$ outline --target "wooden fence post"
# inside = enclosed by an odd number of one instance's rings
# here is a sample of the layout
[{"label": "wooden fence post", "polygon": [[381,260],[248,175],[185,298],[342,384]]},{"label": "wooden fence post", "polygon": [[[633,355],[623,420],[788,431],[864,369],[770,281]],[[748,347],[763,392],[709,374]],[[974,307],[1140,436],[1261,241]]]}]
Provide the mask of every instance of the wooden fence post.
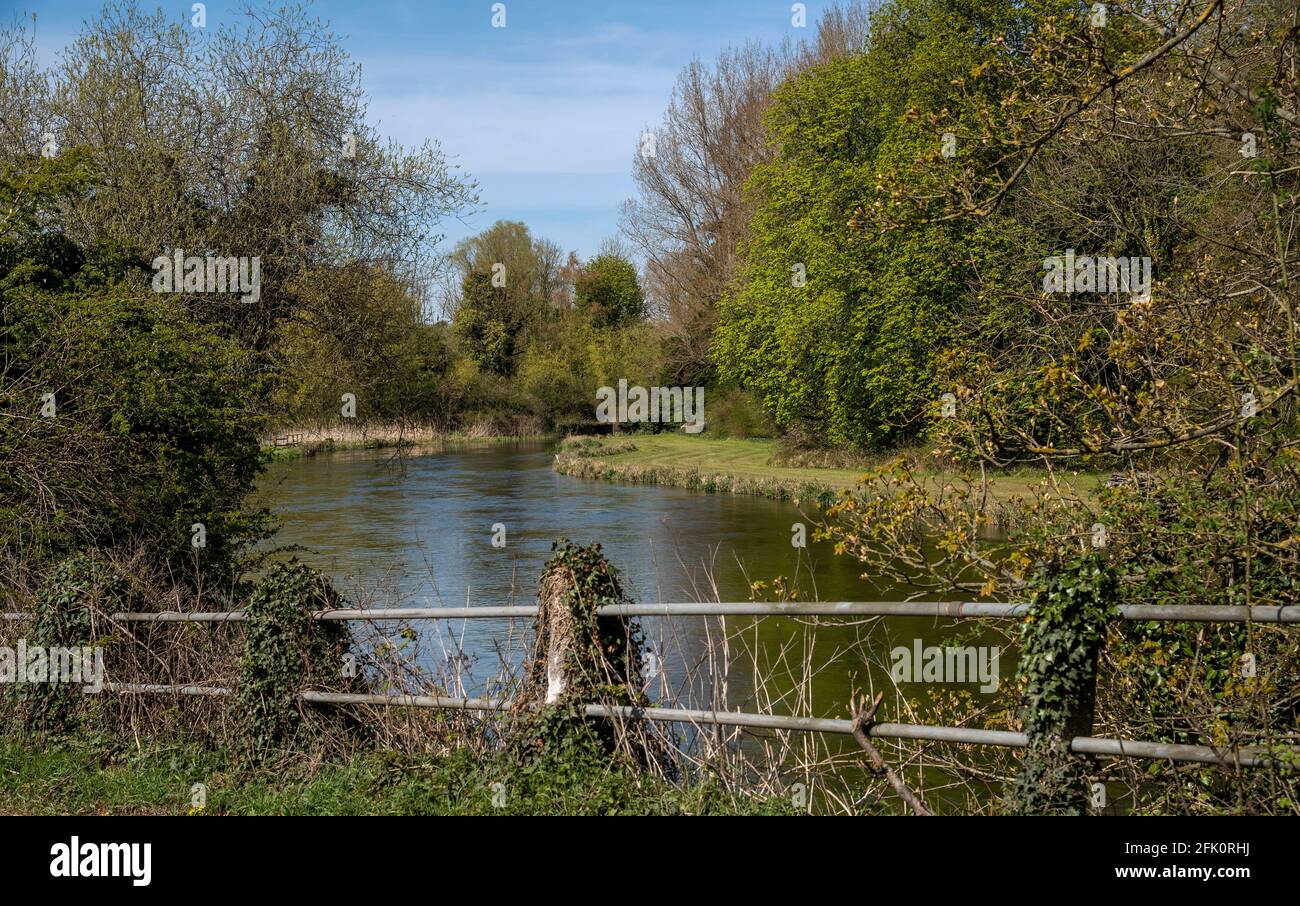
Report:
[{"label": "wooden fence post", "polygon": [[[546,706],[547,719],[557,721],[562,732],[591,731],[605,751],[624,753],[639,765],[662,760],[663,752],[657,736],[637,711],[649,703],[642,689],[642,632],[633,618],[600,612],[601,608],[629,605],[616,569],[602,555],[599,543],[586,547],[559,540],[540,582],[535,655],[521,703]],[[606,717],[589,713],[590,706],[608,706]]]},{"label": "wooden fence post", "polygon": [[640,688],[641,659],[639,630],[625,617],[597,614],[600,607],[628,603],[616,571],[605,559],[598,544],[586,548],[561,539],[554,546],[554,552],[540,581],[536,647],[531,698],[549,706],[568,698],[590,704],[597,693],[614,691],[623,704],[632,704]]}]

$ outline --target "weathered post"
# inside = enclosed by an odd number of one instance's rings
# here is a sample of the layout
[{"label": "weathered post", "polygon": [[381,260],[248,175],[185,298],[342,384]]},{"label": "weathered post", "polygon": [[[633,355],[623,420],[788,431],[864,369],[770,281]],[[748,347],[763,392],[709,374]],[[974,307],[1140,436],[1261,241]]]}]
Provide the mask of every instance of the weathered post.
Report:
[{"label": "weathered post", "polygon": [[562,539],[553,544],[553,553],[540,581],[534,686],[545,690],[541,697],[543,704],[552,705],[566,698],[591,702],[590,696],[602,691],[623,690],[630,704],[640,687],[641,658],[639,629],[623,616],[599,616],[599,607],[628,603],[616,570],[605,558],[598,543],[585,548]]},{"label": "weathered post", "polygon": [[24,726],[29,733],[65,732],[76,721],[84,689],[93,687],[103,680],[103,651],[90,643],[100,635],[95,628],[96,615],[123,609],[129,583],[112,564],[96,555],[77,553],[60,562],[43,581],[36,594],[34,618],[23,644],[41,652],[39,664],[43,674],[40,679],[53,679],[59,668],[71,668],[68,682],[42,681],[16,684],[15,694],[22,705]]},{"label": "weathered post", "polygon": [[[299,697],[306,688],[343,690],[356,684],[355,678],[346,676],[344,666],[351,639],[344,623],[316,621],[312,611],[339,608],[343,601],[326,578],[297,561],[273,566],[253,593],[246,608],[245,650],[241,663],[240,685],[234,700],[243,740],[256,759],[273,750],[291,747],[302,741],[303,720],[308,711]],[[330,716],[320,718],[357,733],[360,725],[346,712],[335,712]]]},{"label": "weathered post", "polygon": [[[608,744],[628,740],[629,721],[589,720],[581,710],[584,705],[640,706],[646,702],[642,693],[642,642],[639,627],[625,617],[598,614],[599,607],[628,603],[616,570],[604,557],[598,544],[584,547],[559,539],[540,582],[535,651],[527,686],[520,703],[563,714],[562,724],[594,726]],[[644,752],[644,744],[633,747]]]}]

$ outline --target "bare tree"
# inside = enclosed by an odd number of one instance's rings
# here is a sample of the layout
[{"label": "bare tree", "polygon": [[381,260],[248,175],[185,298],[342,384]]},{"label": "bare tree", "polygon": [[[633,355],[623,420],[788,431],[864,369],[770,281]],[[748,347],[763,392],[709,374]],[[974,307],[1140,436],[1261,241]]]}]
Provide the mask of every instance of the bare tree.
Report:
[{"label": "bare tree", "polygon": [[34,22],[30,27],[25,20],[16,20],[13,24],[0,30],[0,160],[11,160],[21,154],[34,154],[44,149],[44,137],[51,125],[48,121],[48,83],[36,60],[34,34]]},{"label": "bare tree", "polygon": [[771,157],[763,134],[762,117],[771,92],[793,65],[792,51],[751,44],[724,53],[713,68],[695,60],[682,71],[662,125],[634,160],[633,173],[640,197],[624,205],[624,233],[645,257],[647,281],[659,316],[664,319],[670,366],[676,378],[695,381],[709,367],[708,344],[714,321],[714,305],[735,274],[737,249],[750,213],[742,187],[756,164]]}]

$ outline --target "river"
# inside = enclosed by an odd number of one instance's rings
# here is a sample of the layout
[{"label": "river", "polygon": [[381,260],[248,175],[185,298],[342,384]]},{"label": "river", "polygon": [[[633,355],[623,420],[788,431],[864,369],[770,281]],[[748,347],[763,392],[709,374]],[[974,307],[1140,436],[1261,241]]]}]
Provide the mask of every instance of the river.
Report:
[{"label": "river", "polygon": [[[748,601],[751,583],[786,576],[795,580],[802,600],[897,600],[897,589],[878,589],[860,578],[858,565],[811,538],[818,512],[763,498],[591,481],[555,474],[551,443],[474,445],[421,456],[397,456],[391,451],[346,451],[274,464],[264,478],[262,499],[282,520],[277,544],[301,546],[297,556],[331,575],[342,592],[360,606],[467,606],[533,603],[538,580],[555,538],[601,544],[634,601]],[[890,651],[902,647],[982,643],[987,632],[972,632],[970,625],[926,618],[867,620],[809,628],[809,622],[786,618],[728,618],[728,667],[722,677],[720,621],[686,617],[643,621],[654,661],[663,667],[649,691],[656,699],[748,709],[770,706],[786,713],[844,717],[852,690],[889,687]],[[422,623],[413,657],[431,671],[454,665],[453,691],[481,694],[505,664],[517,663],[528,626],[486,619]],[[929,701],[927,683],[902,683],[903,695]],[[808,526],[806,549],[792,546],[792,524]],[[493,547],[494,525],[505,526],[505,547]],[[997,667],[1005,677],[1014,665],[1005,650]],[[983,695],[973,677],[961,687],[977,697]]]}]

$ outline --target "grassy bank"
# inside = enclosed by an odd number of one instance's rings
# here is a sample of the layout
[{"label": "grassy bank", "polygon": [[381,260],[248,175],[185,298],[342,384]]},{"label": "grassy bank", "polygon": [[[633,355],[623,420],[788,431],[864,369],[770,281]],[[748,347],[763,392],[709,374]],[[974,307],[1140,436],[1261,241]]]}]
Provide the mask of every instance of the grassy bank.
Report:
[{"label": "grassy bank", "polygon": [[[147,743],[140,749],[82,739],[65,739],[41,745],[34,740],[9,737],[0,742],[0,814],[235,815],[438,815],[777,814],[791,811],[783,800],[758,801],[730,795],[713,783],[681,787],[652,776],[609,767],[597,754],[566,752],[564,757],[519,764],[499,758],[485,759],[467,749],[436,756],[411,756],[373,750],[343,763],[287,762],[264,768],[242,767],[226,753],[207,751],[186,743]],[[206,786],[206,803],[200,810],[192,807],[193,784]]]},{"label": "grassy bank", "polygon": [[[843,466],[823,467],[784,463],[778,442],[771,440],[719,439],[666,434],[605,438],[567,438],[557,454],[554,465],[556,472],[575,477],[631,483],[671,485],[708,492],[739,493],[798,500],[823,498],[854,487],[865,472],[892,457],[864,458]],[[1022,470],[990,477],[990,494],[994,502],[1027,493],[1044,480],[1044,473],[1034,470]],[[1069,478],[1075,488],[1084,492],[1095,490],[1102,480],[1101,474],[1081,474]],[[956,480],[958,474],[935,470],[931,474],[936,482]]]}]

